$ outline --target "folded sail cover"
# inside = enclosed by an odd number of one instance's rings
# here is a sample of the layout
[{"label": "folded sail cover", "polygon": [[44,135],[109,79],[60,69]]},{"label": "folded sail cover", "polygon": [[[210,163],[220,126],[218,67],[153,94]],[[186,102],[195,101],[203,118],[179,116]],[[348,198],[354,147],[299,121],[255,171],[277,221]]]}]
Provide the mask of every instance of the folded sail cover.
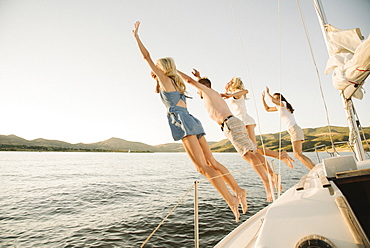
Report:
[{"label": "folded sail cover", "polygon": [[[364,81],[370,73],[370,35],[363,43],[362,41],[363,37],[359,29],[341,30],[327,24],[326,27],[328,38],[329,51],[330,57],[327,63],[325,74],[327,74],[333,69],[333,84],[336,89],[349,92],[349,98],[364,82]],[[354,97],[362,99],[362,91],[358,90],[355,94]]]}]

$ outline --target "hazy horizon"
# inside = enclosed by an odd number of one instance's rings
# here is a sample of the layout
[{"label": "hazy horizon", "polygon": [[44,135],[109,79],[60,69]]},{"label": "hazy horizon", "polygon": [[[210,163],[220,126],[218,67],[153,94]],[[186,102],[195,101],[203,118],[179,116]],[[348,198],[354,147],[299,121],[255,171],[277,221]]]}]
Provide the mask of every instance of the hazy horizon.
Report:
[{"label": "hazy horizon", "polygon": [[[133,142],[137,142],[152,146],[156,146],[160,145],[173,143],[180,144],[181,144],[181,141],[176,141],[164,143],[157,144],[151,145],[153,144],[148,144],[142,141],[136,140],[130,140],[123,138],[113,136],[102,140],[99,140],[87,143],[82,142],[72,143],[67,141],[61,140],[49,139],[41,137],[40,137],[33,139],[27,139],[16,134],[11,134],[7,135],[1,134],[0,135],[8,136],[12,136],[13,135],[19,138],[20,138],[24,139],[28,141],[33,141],[39,139],[54,141],[59,141],[71,144],[73,145],[78,144],[92,144],[101,142],[116,138],[117,139],[126,140],[124,141]],[[322,126],[320,127],[304,127],[301,129],[311,129],[311,128],[315,129],[320,128],[324,128],[328,126]],[[221,139],[217,141],[218,140],[207,140],[207,142],[219,142],[228,138],[225,137]],[[260,135],[272,134],[275,134],[279,132],[270,132],[268,133],[264,133]],[[333,127],[341,127],[348,128],[348,126],[330,126]],[[370,126],[367,126],[362,128],[366,128],[370,127]],[[281,131],[284,132],[285,132],[285,130]]]},{"label": "hazy horizon", "polygon": [[[40,137],[51,140],[63,140],[70,143],[91,143],[113,137],[135,140],[151,145],[169,143],[174,143],[168,124],[165,109],[158,94],[154,93],[155,84],[150,75],[150,69],[142,58],[131,32],[135,21],[141,21],[140,36],[154,60],[169,56],[175,59],[177,68],[189,74],[193,67],[212,80],[214,89],[223,93],[225,84],[234,76],[240,76],[249,91],[247,105],[248,111],[257,122],[256,133],[274,133],[286,129],[280,123],[278,113],[266,113],[261,101],[261,92],[269,85],[271,92],[282,92],[295,109],[295,119],[302,128],[328,125],[318,79],[298,7],[296,1],[252,0],[215,1],[211,0],[197,1],[193,0],[183,1],[160,0],[156,1],[130,0],[93,1],[53,0],[25,1],[1,0],[0,5],[0,114],[2,118],[0,133],[7,134],[13,133],[30,140]],[[346,126],[346,118],[338,92],[332,87],[331,75],[324,75],[324,70],[328,57],[322,33],[311,1],[300,1],[301,8],[315,59],[317,65],[331,125]],[[340,29],[360,28],[365,39],[370,33],[370,0],[325,0],[323,3],[329,23]],[[188,85],[187,90],[193,98],[187,101],[189,112],[201,121],[206,133],[207,140],[223,140],[224,136],[218,125],[210,119],[194,88]],[[356,109],[363,126],[370,126],[370,97],[366,93],[362,101],[355,100]],[[370,87],[368,82],[363,88],[369,93]]]}]

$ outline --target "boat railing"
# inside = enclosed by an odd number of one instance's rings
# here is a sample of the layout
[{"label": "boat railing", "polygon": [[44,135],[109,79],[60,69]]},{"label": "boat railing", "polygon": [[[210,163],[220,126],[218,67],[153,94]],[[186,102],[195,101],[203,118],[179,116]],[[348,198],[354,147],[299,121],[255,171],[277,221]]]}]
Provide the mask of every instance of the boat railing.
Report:
[{"label": "boat railing", "polygon": [[152,232],[141,245],[140,248],[144,247],[150,239],[161,226],[175,210],[179,205],[192,190],[197,183],[195,182],[187,191],[180,199],[175,205],[162,220]]},{"label": "boat railing", "polygon": [[336,145],[345,144],[350,148],[351,152],[355,154],[355,152],[352,144],[348,141],[339,141],[333,143],[334,147],[332,146],[328,146],[325,144],[319,145],[309,149],[308,149],[304,151],[314,150],[319,163],[321,163],[321,159],[319,153],[320,150],[324,149],[326,153],[330,155],[330,157],[340,156],[340,155],[336,148]]},{"label": "boat railing", "polygon": [[334,157],[334,156],[339,154],[337,152],[334,148],[333,151],[329,151],[328,146],[324,144],[321,145],[317,146],[316,145],[313,149],[315,150],[316,156],[320,164],[321,162],[321,161],[318,151],[319,150],[322,148],[324,148],[326,152],[327,153],[331,156],[329,157]]},{"label": "boat railing", "polygon": [[237,170],[231,172],[216,176],[215,177],[198,181],[195,181],[192,185],[187,191],[178,201],[175,205],[162,220],[152,232],[141,245],[140,248],[144,247],[150,239],[160,227],[168,218],[175,210],[190,192],[194,189],[194,247],[199,248],[199,221],[198,202],[199,204],[198,196],[199,196],[198,192],[199,184],[201,183],[208,182],[213,179],[225,176],[225,175],[232,174],[238,172],[248,169],[252,168],[250,167],[246,167],[241,169]]},{"label": "boat railing", "polygon": [[169,212],[158,225],[142,244],[140,248],[144,247],[149,240],[174,211],[185,198],[188,194],[188,193],[194,189],[194,246],[195,248],[199,248],[200,247],[199,236],[199,208],[198,210],[199,202],[199,187],[198,187],[201,182],[208,181],[208,178],[207,180],[199,181],[195,181],[193,184],[177,203]]}]

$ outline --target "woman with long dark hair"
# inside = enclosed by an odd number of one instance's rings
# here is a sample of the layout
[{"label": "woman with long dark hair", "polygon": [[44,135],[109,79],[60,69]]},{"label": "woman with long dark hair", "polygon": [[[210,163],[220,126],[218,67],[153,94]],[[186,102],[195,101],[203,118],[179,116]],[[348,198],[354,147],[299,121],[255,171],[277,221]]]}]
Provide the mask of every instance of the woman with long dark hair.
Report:
[{"label": "woman with long dark hair", "polygon": [[[240,77],[233,77],[225,86],[226,93],[221,93],[221,96],[226,99],[229,99],[229,104],[234,115],[238,118],[243,121],[246,126],[247,133],[252,141],[257,145],[257,141],[256,137],[255,132],[256,123],[252,116],[248,114],[245,101],[247,99],[246,95],[250,92],[244,88],[244,85]],[[286,163],[293,170],[293,164],[294,160],[284,151],[279,152],[275,151],[265,148],[257,148],[257,152],[262,156],[269,156],[274,158],[279,159]],[[274,180],[274,175],[270,168],[269,171]],[[260,157],[260,160],[263,160],[263,157]]]},{"label": "woman with long dark hair", "polygon": [[[285,123],[287,130],[291,137],[292,146],[293,148],[294,156],[298,159],[310,170],[316,165],[307,157],[303,154],[302,147],[302,142],[304,139],[304,134],[302,129],[298,126],[293,114],[294,110],[292,106],[285,98],[282,94],[278,93],[274,93],[273,96],[269,93],[269,89],[267,86],[266,89],[262,94],[262,100],[266,111],[270,112],[279,111],[281,118]],[[265,99],[266,95],[277,107],[271,107],[266,104]]]}]

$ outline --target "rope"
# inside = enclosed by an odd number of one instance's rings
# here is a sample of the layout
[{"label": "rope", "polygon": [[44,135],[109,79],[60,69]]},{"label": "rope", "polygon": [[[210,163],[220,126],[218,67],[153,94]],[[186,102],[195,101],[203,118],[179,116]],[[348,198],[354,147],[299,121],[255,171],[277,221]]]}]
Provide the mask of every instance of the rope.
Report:
[{"label": "rope", "polygon": [[[153,231],[142,244],[140,247],[142,248],[149,240],[155,233],[160,227],[168,218],[178,206],[184,199],[194,187],[195,184],[193,184],[177,203],[169,212],[158,225]],[[241,169],[227,173],[210,178],[205,179],[200,181],[198,181],[198,183],[202,183],[216,178],[223,177],[223,176],[238,172],[248,169],[248,167]],[[261,165],[263,164],[259,164],[256,166]]]},{"label": "rope", "polygon": [[[281,43],[282,45],[281,38],[281,15],[280,0],[278,2],[278,25],[279,31],[278,29],[279,47],[279,91],[282,92],[282,61],[281,63],[282,58],[282,54]],[[281,175],[281,160],[282,140],[282,128],[281,117],[279,114],[279,157],[278,170],[278,174]],[[278,183],[279,188],[278,191],[279,195],[277,196],[281,196],[280,195],[281,176]],[[282,103],[280,96],[280,107]]]},{"label": "rope", "polygon": [[265,154],[265,148],[263,140],[261,133],[260,126],[260,120],[258,112],[257,106],[254,93],[253,85],[250,72],[248,63],[244,47],[242,40],[238,23],[235,13],[234,8],[232,2],[232,0],[230,0],[230,3],[234,19],[241,47],[244,60],[246,68],[248,79],[250,83],[251,92],[253,97],[254,105],[257,117],[258,128],[260,133],[260,138],[262,147]]},{"label": "rope", "polygon": [[[239,27],[234,8],[232,2],[232,0],[230,0],[230,4],[232,12],[236,27],[241,47],[244,60],[246,68],[248,79],[250,83],[250,86],[253,100],[257,119],[259,135],[263,152],[264,154],[264,162],[266,166],[267,172],[269,171],[268,168],[268,160],[267,162],[265,147],[263,139],[260,128],[260,122],[259,113],[257,108],[256,99],[254,93],[253,82],[252,84],[251,74],[249,68],[246,54],[241,36],[240,30]],[[270,187],[272,185],[272,181],[270,177],[268,175]],[[275,196],[276,195],[272,194],[274,199],[272,200],[275,200]],[[280,152],[279,155],[280,157]]]},{"label": "rope", "polygon": [[[316,60],[314,56],[312,47],[309,36],[307,31],[307,27],[305,22],[303,14],[299,0],[297,0],[297,3],[299,12],[306,37],[308,43],[311,56],[315,69],[316,74],[318,78],[318,82],[321,95],[326,115],[327,125],[328,123],[328,128],[330,136],[330,140],[334,151],[337,154],[339,154],[336,150],[333,139],[333,134],[332,134],[330,122],[329,117],[328,110],[325,98],[323,91],[321,78],[318,69],[316,62]],[[324,23],[323,17],[321,15],[320,17],[322,22]]]},{"label": "rope", "polygon": [[189,189],[178,202],[170,211],[166,216],[160,223],[147,238],[140,247],[142,248],[149,240],[155,233],[165,221],[172,213],[178,206],[188,194],[193,188],[194,187],[194,183],[190,189],[189,187]]},{"label": "rope", "polygon": [[[245,167],[247,168],[244,168],[237,170],[227,173],[216,176],[215,177],[209,178],[199,181],[199,183],[201,183],[215,179],[221,177],[232,174],[238,172],[248,169],[249,169],[249,167]],[[258,164],[255,166],[264,165],[262,164]]]},{"label": "rope", "polygon": [[[356,115],[357,122],[359,126],[359,128],[358,128],[360,133],[362,133],[359,135],[362,135],[364,143],[366,144],[368,149],[369,149],[369,144],[366,138],[366,136],[360,121],[359,119],[359,115],[358,117],[357,112],[354,106],[354,103],[352,103],[352,107],[355,117]],[[365,153],[366,153],[369,158],[370,156],[370,155],[366,150]]]}]

